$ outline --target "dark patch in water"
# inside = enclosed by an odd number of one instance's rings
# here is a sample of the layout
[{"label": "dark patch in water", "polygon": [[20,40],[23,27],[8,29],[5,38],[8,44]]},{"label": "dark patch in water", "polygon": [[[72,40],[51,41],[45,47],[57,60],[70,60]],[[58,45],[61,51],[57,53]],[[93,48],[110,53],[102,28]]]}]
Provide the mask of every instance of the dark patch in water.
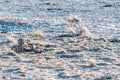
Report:
[{"label": "dark patch in water", "polygon": [[10,57],[8,56],[2,56],[2,59],[8,59],[9,61]]},{"label": "dark patch in water", "polygon": [[35,62],[31,60],[27,61],[22,61],[25,63],[33,63],[34,65]]},{"label": "dark patch in water", "polygon": [[88,65],[84,65],[80,67],[85,68],[93,68],[94,66],[95,65],[90,65],[86,66]]},{"label": "dark patch in water", "polygon": [[102,76],[101,78],[95,79],[93,80],[112,80],[112,77],[110,76]]},{"label": "dark patch in water", "polygon": [[81,35],[79,34],[65,34],[61,35],[56,37],[76,37]]},{"label": "dark patch in water", "polygon": [[12,56],[17,56],[12,52],[8,52],[7,55]]},{"label": "dark patch in water", "polygon": [[51,45],[47,44],[48,45],[43,46],[48,48],[51,47],[57,47],[55,45]]},{"label": "dark patch in water", "polygon": [[19,63],[20,62],[22,61],[19,59],[15,59],[14,61]]},{"label": "dark patch in water", "polygon": [[10,3],[10,1],[6,0],[5,3]]},{"label": "dark patch in water", "polygon": [[45,69],[55,69],[53,67],[49,66],[42,66],[40,67],[40,66],[36,68]]},{"label": "dark patch in water", "polygon": [[102,7],[112,7],[114,5],[108,4],[107,4]]},{"label": "dark patch in water", "polygon": [[2,72],[9,73],[14,72],[14,69],[8,69]]},{"label": "dark patch in water", "polygon": [[91,12],[91,10],[80,10],[80,12],[87,13],[87,12]]},{"label": "dark patch in water", "polygon": [[51,5],[51,3],[47,2],[48,3],[43,3],[46,5]]},{"label": "dark patch in water", "polygon": [[79,75],[67,76],[63,75],[63,73],[61,73],[57,76],[60,78],[66,79],[65,78],[67,79],[70,78],[79,78],[80,76]]},{"label": "dark patch in water", "polygon": [[61,11],[63,9],[59,8],[47,8],[48,11],[52,12]]},{"label": "dark patch in water", "polygon": [[55,49],[49,49],[51,48],[47,49],[44,49],[43,52],[52,51]]},{"label": "dark patch in water", "polygon": [[[28,27],[29,29],[32,28],[32,25],[27,24],[29,23],[24,23],[16,21],[12,21],[8,20],[10,21],[0,20],[0,24],[5,32],[7,32],[11,30],[12,29],[13,31],[16,26],[18,27],[16,28],[24,28],[22,29],[27,30]],[[1,30],[2,30],[2,29],[1,28]]]},{"label": "dark patch in water", "polygon": [[65,54],[65,52],[63,51],[58,51],[60,52],[56,52],[56,54]]},{"label": "dark patch in water", "polygon": [[46,60],[50,60],[52,58],[46,57],[45,58]]},{"label": "dark patch in water", "polygon": [[100,66],[107,66],[107,64],[105,63],[100,63],[96,65]]},{"label": "dark patch in water", "polygon": [[9,42],[6,41],[4,42],[0,42],[0,45],[3,45]]},{"label": "dark patch in water", "polygon": [[76,49],[78,50],[68,50],[71,52],[80,52],[80,50]]},{"label": "dark patch in water", "polygon": [[34,10],[30,7],[32,6],[23,6],[21,9],[17,10],[17,13],[27,13],[28,11],[32,11]]},{"label": "dark patch in water", "polygon": [[54,71],[64,71],[66,69],[57,69]]},{"label": "dark patch in water", "polygon": [[43,23],[39,23],[40,26],[45,27],[50,27],[52,25],[50,23],[44,22]]},{"label": "dark patch in water", "polygon": [[120,64],[116,64],[116,66],[120,66]]},{"label": "dark patch in water", "polygon": [[60,58],[79,58],[81,56],[77,55],[61,55]]},{"label": "dark patch in water", "polygon": [[114,39],[109,39],[109,41],[114,43],[115,42],[120,42],[120,39],[118,38],[112,38]]},{"label": "dark patch in water", "polygon": [[17,69],[8,69],[3,71],[3,72],[8,73],[9,73],[20,70],[20,68],[15,68]]},{"label": "dark patch in water", "polygon": [[96,49],[91,49],[88,51],[97,52],[101,49],[97,48],[94,48]]},{"label": "dark patch in water", "polygon": [[80,47],[81,51],[88,51],[88,49],[84,46],[82,46]]},{"label": "dark patch in water", "polygon": [[97,38],[99,39],[94,39],[94,41],[101,41],[105,42],[105,39],[101,38]]},{"label": "dark patch in water", "polygon": [[111,62],[115,60],[108,57],[104,57],[106,58],[101,58],[101,60],[104,60],[106,62]]}]

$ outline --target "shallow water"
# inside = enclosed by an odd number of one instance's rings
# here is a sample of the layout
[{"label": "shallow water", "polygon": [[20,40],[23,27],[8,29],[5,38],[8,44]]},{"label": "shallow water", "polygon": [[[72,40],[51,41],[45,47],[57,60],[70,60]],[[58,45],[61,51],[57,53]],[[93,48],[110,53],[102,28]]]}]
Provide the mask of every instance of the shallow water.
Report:
[{"label": "shallow water", "polygon": [[[118,0],[111,1],[105,0],[77,0],[60,0],[62,1],[56,0],[57,1],[51,0],[28,0],[30,1],[22,0],[4,0],[6,1],[0,0],[0,32],[4,30],[7,33],[0,33],[0,46],[1,46],[0,51],[0,75],[1,73],[0,79],[15,80],[15,79],[20,80],[41,80],[39,79],[48,80],[54,79],[57,80],[93,80],[98,79],[98,80],[111,78],[113,80],[120,79],[120,57],[119,52],[120,52],[119,48],[120,40],[119,36],[120,30],[120,12],[119,14],[120,8],[120,4]],[[40,53],[28,52],[12,54],[7,54],[12,46],[17,44],[7,41],[8,36],[13,37],[17,41],[19,37],[24,37],[28,36],[32,40],[40,44],[44,50],[40,55]],[[91,33],[92,33],[92,37],[87,38],[80,35],[81,25],[86,26]],[[46,35],[43,37],[35,37],[31,36],[31,31],[41,31]],[[70,27],[76,28],[76,35],[69,32],[66,28]],[[75,16],[81,23],[74,22],[70,22],[69,18],[73,18]]]}]

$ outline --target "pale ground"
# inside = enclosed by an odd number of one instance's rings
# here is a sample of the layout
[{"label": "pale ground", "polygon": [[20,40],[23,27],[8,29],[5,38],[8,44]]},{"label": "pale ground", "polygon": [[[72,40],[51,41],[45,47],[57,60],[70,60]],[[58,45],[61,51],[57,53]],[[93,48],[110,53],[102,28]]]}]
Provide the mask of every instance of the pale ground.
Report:
[{"label": "pale ground", "polygon": [[[18,0],[12,0],[14,1],[8,0],[0,0],[0,32],[2,32],[3,27],[9,32],[5,33],[0,33],[0,80],[120,80],[120,12],[120,2],[117,0],[112,1],[112,0],[73,0],[61,0],[61,2],[58,0],[54,1],[54,0],[49,1],[47,0],[31,0],[31,2],[26,0],[21,0],[21,2]],[[15,53],[10,50],[12,46],[17,44],[17,40],[21,37],[26,41],[30,41],[30,43],[41,45],[44,51],[41,53],[27,52],[19,53]]]}]

